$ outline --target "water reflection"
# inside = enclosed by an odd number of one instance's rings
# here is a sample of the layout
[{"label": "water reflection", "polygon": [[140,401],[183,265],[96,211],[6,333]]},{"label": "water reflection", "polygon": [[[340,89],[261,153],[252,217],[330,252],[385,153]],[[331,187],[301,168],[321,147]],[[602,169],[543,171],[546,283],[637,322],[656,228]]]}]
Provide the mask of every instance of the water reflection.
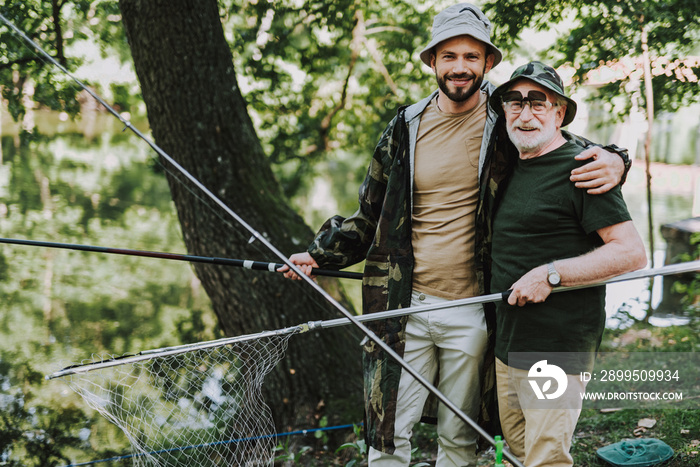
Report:
[{"label": "water reflection", "polygon": [[[693,217],[700,206],[694,206],[695,194],[700,178],[700,167],[690,166],[674,166],[656,163],[652,165],[652,207],[654,242],[654,267],[660,267],[664,265],[666,253],[666,245],[660,231],[662,225]],[[649,302],[649,278],[607,285],[606,309],[608,318],[608,327],[615,327],[630,322],[624,320],[612,319],[619,309],[627,310],[635,319],[644,319]],[[646,178],[644,162],[639,160],[634,162],[626,183],[623,187],[623,194],[633,220],[649,252],[648,208],[646,198]],[[659,326],[665,326],[688,323],[688,318],[681,316],[681,309],[677,315],[657,315],[652,317],[650,323]],[[655,278],[651,295],[651,304],[655,309],[662,300],[662,278]]]},{"label": "water reflection", "polygon": [[[73,449],[72,459],[87,461],[129,451],[123,435],[105,419],[87,411],[84,402],[60,380],[44,381],[43,376],[97,353],[120,354],[214,338],[216,322],[209,303],[189,265],[159,260],[13,245],[0,245],[0,397],[0,409],[12,422],[9,428],[0,422],[0,436],[14,453],[26,451],[26,437],[11,438],[12,433],[61,433],[60,438],[46,434],[31,448],[47,462],[58,459],[59,453]],[[119,132],[104,132],[89,142],[79,134],[55,135],[4,135],[0,140],[3,158],[0,167],[0,237],[18,238],[158,251],[185,252],[177,217],[164,176],[150,164],[151,154],[133,137]],[[30,465],[31,454],[25,455],[22,465]]]}]

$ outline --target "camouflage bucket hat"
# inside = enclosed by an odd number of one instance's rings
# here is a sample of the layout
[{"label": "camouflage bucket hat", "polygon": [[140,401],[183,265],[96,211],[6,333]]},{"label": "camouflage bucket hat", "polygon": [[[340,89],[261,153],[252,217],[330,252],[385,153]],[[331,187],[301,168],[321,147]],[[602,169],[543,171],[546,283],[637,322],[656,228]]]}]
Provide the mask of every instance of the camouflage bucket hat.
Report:
[{"label": "camouflage bucket hat", "polygon": [[523,79],[528,79],[550,90],[567,101],[567,106],[563,122],[561,126],[564,127],[573,121],[577,110],[577,103],[565,95],[563,82],[560,77],[554,69],[538,61],[533,61],[516,69],[511,76],[510,80],[496,88],[490,98],[489,102],[492,108],[500,115],[504,115],[504,111],[501,103],[501,96],[517,81]]}]

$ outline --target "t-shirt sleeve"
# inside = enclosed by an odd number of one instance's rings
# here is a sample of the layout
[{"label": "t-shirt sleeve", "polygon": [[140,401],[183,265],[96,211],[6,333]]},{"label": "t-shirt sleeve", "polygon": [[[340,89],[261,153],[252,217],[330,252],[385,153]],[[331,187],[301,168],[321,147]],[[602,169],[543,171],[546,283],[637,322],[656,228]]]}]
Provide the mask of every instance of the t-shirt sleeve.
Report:
[{"label": "t-shirt sleeve", "polygon": [[617,186],[606,193],[598,195],[588,194],[584,189],[576,189],[579,193],[579,197],[580,204],[578,208],[580,219],[580,223],[586,234],[590,234],[600,229],[631,220],[631,218],[619,186]]}]

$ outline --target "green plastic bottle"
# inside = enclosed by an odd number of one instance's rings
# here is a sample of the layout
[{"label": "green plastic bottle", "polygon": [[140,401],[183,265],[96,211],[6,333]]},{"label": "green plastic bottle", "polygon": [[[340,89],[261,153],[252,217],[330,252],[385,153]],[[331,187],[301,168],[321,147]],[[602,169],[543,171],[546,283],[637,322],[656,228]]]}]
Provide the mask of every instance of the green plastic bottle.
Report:
[{"label": "green plastic bottle", "polygon": [[504,467],[504,464],[502,462],[502,454],[504,442],[501,438],[502,437],[498,435],[494,437],[495,441],[495,467]]}]

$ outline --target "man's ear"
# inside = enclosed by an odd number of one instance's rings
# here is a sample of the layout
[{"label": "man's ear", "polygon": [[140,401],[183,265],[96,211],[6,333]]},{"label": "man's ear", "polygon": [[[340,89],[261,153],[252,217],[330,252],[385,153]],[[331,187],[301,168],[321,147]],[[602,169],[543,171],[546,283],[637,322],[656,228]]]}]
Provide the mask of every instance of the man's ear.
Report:
[{"label": "man's ear", "polygon": [[564,119],[566,114],[567,106],[568,105],[559,105],[558,107],[557,105],[556,118],[556,126],[558,129],[561,128]]},{"label": "man's ear", "polygon": [[433,71],[435,72],[436,70],[436,55],[434,51],[433,50],[430,54],[430,65]]},{"label": "man's ear", "polygon": [[491,53],[487,55],[484,70],[484,74],[488,73],[492,68],[495,60],[495,55]]}]

